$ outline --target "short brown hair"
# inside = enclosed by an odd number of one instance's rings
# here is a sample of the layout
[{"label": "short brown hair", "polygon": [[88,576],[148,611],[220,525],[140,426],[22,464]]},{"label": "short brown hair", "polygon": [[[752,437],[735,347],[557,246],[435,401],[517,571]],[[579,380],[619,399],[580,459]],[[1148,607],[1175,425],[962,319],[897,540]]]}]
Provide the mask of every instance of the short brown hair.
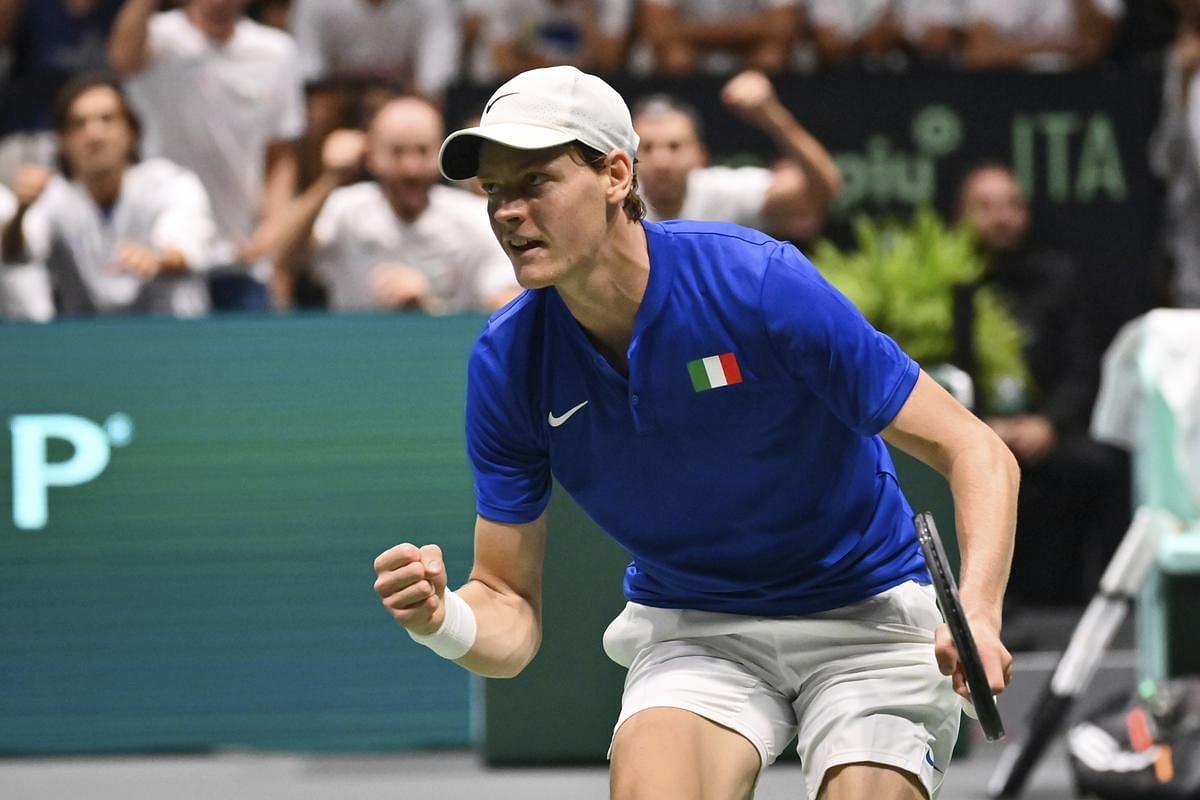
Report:
[{"label": "short brown hair", "polygon": [[[577,141],[571,143],[568,147],[568,153],[578,162],[599,172],[604,168],[608,154]],[[636,222],[645,218],[647,210],[645,203],[638,192],[637,162],[634,158],[632,183],[630,191],[624,200],[622,206],[623,211],[630,220]]]}]

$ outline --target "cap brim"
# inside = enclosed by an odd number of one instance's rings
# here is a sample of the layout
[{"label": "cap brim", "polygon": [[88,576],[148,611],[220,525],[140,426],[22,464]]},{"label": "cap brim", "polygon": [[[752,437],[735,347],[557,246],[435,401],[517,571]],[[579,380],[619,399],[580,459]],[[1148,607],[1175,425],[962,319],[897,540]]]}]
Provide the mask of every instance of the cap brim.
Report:
[{"label": "cap brim", "polygon": [[480,151],[484,141],[491,141],[521,150],[537,150],[565,144],[575,140],[574,134],[555,129],[519,123],[497,123],[489,125],[464,129],[454,132],[443,142],[439,154],[439,164],[442,174],[450,180],[464,180],[477,175]]}]

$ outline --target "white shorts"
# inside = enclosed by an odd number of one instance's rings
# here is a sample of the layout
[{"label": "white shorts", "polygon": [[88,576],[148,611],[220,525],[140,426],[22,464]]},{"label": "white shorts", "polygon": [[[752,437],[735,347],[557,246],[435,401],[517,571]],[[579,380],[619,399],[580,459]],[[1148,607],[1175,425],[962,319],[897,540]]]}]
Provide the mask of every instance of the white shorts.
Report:
[{"label": "white shorts", "polygon": [[957,739],[962,701],[935,663],[934,630],[942,620],[932,588],[909,581],[853,606],[808,616],[775,618],[656,608],[630,602],[604,633],[604,649],[611,659],[628,669],[620,715],[613,733],[633,714],[651,707],[683,708],[740,733],[759,750],[762,769],[773,762],[795,735],[810,800],[816,797],[826,771],[843,763],[870,762],[893,766],[918,776],[930,798],[936,798]]}]

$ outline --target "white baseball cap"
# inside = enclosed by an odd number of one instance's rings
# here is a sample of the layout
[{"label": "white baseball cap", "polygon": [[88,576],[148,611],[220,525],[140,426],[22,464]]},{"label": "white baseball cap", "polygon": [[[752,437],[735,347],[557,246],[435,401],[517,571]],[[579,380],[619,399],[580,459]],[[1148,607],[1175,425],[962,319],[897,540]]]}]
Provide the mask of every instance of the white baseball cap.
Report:
[{"label": "white baseball cap", "polygon": [[439,153],[439,164],[443,175],[452,180],[464,180],[477,174],[481,142],[488,140],[523,150],[543,149],[576,141],[604,153],[619,148],[635,158],[639,139],[633,128],[630,112],[623,98],[602,79],[568,65],[529,70],[517,75],[497,89],[486,104],[479,126],[456,131],[446,138]]}]

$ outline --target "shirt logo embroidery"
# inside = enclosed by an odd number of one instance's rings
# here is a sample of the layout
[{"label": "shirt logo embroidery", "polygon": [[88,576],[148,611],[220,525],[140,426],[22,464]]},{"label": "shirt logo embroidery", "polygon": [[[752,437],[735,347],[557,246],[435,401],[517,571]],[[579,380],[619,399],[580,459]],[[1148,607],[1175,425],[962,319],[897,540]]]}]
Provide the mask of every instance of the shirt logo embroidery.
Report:
[{"label": "shirt logo embroidery", "polygon": [[555,428],[560,426],[565,423],[568,419],[589,403],[585,400],[567,411],[560,416],[555,416],[552,411],[548,413],[548,421],[550,426]]}]

